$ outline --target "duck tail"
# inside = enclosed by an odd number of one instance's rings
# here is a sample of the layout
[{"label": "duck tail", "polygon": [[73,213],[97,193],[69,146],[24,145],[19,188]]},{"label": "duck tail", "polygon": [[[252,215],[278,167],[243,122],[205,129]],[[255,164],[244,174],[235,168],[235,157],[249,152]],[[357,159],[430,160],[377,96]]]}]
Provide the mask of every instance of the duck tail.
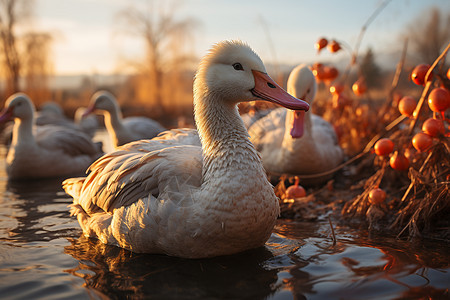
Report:
[{"label": "duck tail", "polygon": [[83,185],[85,178],[86,177],[78,177],[76,178],[71,178],[67,179],[62,182],[62,186],[66,193],[72,197],[74,198],[74,203],[76,203],[76,199],[78,199],[80,195],[81,189]]}]

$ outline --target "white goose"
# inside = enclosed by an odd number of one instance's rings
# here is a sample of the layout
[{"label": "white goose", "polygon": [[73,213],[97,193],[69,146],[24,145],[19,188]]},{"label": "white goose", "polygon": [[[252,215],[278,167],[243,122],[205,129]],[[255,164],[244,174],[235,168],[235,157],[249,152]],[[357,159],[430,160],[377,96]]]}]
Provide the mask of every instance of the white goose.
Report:
[{"label": "white goose", "polygon": [[5,103],[5,107],[0,116],[0,122],[12,119],[14,119],[13,135],[11,144],[6,159],[7,164],[6,171],[10,179],[46,178],[53,177],[63,177],[72,176],[84,173],[91,163],[101,155],[97,146],[91,142],[90,138],[80,131],[61,126],[49,125],[36,126],[36,130],[33,130],[35,120],[34,116],[35,110],[34,105],[27,95],[20,92],[9,97]]},{"label": "white goose", "polygon": [[86,178],[74,178],[63,182],[64,190],[74,198],[71,212],[76,215],[85,235],[98,238],[103,242],[126,248],[136,252],[161,253],[173,256],[192,258],[208,257],[231,254],[264,245],[270,235],[279,213],[278,200],[267,178],[258,154],[248,139],[248,134],[238,113],[237,104],[241,101],[261,99],[278,103],[292,109],[308,110],[308,104],[289,95],[268,76],[261,60],[250,47],[239,41],[226,41],[215,45],[201,61],[194,83],[194,107],[195,119],[202,146],[181,144],[176,140],[163,139],[143,140],[127,144],[97,160],[90,168],[91,172]]},{"label": "white goose", "polygon": [[[333,126],[317,115],[300,111],[296,112],[280,108],[273,111],[265,117],[254,123],[249,129],[250,139],[261,154],[264,167],[270,173],[304,175],[316,174],[330,170],[340,164],[344,158],[343,149],[339,146]],[[306,65],[298,65],[291,73],[288,79],[287,86],[288,92],[294,96],[303,99],[311,104],[315,96],[317,85],[313,73]],[[303,179],[302,184],[309,185],[320,184],[329,179],[331,175],[308,179]]]},{"label": "white goose", "polygon": [[42,125],[55,125],[68,127],[77,130],[81,129],[70,119],[65,116],[63,109],[59,104],[55,102],[50,101],[43,104],[40,109],[35,112],[35,125],[41,126]]},{"label": "white goose", "polygon": [[166,129],[157,122],[149,118],[136,116],[134,117],[122,118],[122,113],[115,97],[110,93],[106,91],[99,91],[92,96],[89,107],[86,110],[84,114],[86,116],[95,111],[104,115],[105,125],[115,147],[117,147],[133,141],[144,139],[150,139],[158,135],[158,134]]},{"label": "white goose", "polygon": [[[58,103],[54,102],[47,102],[42,105],[40,110],[35,111],[34,116],[34,123],[37,127],[45,125],[52,125],[65,127],[69,128],[73,130],[80,130],[87,133],[80,125],[75,123],[64,115],[64,112],[62,108]],[[12,140],[12,135],[14,122],[8,122],[4,128],[0,138],[5,145],[9,146]]]}]

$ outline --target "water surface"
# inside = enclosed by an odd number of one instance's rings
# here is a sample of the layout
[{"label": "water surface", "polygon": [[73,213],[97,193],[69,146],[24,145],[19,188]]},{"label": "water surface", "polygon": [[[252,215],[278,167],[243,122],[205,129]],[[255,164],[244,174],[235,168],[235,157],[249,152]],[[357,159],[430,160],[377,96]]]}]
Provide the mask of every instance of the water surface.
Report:
[{"label": "water surface", "polygon": [[[71,203],[71,199],[62,191],[60,179],[25,182],[8,182],[4,169],[4,158],[0,162],[0,294],[2,299],[121,299],[125,298],[138,299],[360,299],[416,299],[421,298],[444,299],[449,297],[450,275],[450,245],[440,241],[423,241],[407,242],[384,236],[371,236],[366,232],[343,227],[335,227],[337,243],[332,242],[330,225],[326,222],[299,222],[280,220],[266,246],[241,254],[210,259],[190,260],[157,255],[137,254],[81,236],[81,231],[75,218],[69,216],[67,205]],[[3,158],[5,150],[1,149]]]}]

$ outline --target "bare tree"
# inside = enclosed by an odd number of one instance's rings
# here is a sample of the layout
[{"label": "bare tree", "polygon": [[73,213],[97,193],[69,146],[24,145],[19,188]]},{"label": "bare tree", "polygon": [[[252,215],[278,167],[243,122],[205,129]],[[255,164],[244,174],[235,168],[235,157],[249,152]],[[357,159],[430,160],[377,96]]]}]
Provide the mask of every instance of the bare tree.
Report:
[{"label": "bare tree", "polygon": [[418,59],[422,62],[430,64],[439,56],[443,49],[448,43],[450,39],[450,14],[441,15],[442,11],[435,7],[430,10],[427,18],[425,18],[423,13],[413,21],[413,22],[409,27],[408,33],[409,39],[414,49]]},{"label": "bare tree", "polygon": [[[146,63],[143,64],[145,72],[149,74],[150,85],[153,89],[153,96],[154,100],[157,104],[162,105],[162,91],[164,90],[165,74],[170,70],[179,68],[191,58],[184,50],[186,45],[193,42],[192,35],[194,29],[199,23],[191,18],[178,19],[175,17],[177,5],[173,2],[159,2],[149,1],[148,11],[140,10],[134,7],[126,8],[118,14],[118,18],[124,26],[127,33],[143,39],[146,47]],[[142,63],[136,65],[142,66]],[[165,8],[163,4],[167,5]]]},{"label": "bare tree", "polygon": [[[20,83],[20,78],[24,76],[25,86],[25,91],[36,101],[43,101],[48,100],[50,93],[48,81],[49,76],[52,72],[52,67],[51,60],[49,56],[52,39],[52,37],[49,33],[27,32],[27,26],[31,19],[34,6],[34,1],[30,0],[0,0],[0,71],[6,79],[6,89],[5,94],[9,95],[21,90]],[[21,26],[22,35],[17,34],[17,26]]]},{"label": "bare tree", "polygon": [[22,69],[25,81],[25,90],[32,99],[37,103],[49,100],[50,95],[49,82],[49,78],[53,71],[53,66],[49,56],[52,42],[53,39],[51,35],[47,33],[43,33],[29,32],[23,38],[23,46],[24,46],[22,58],[23,65]]},{"label": "bare tree", "polygon": [[14,31],[17,20],[17,7],[18,1],[12,0],[1,0],[0,5],[0,30],[1,48],[3,55],[3,64],[5,68],[4,71],[7,78],[6,93],[9,94],[18,91],[19,87],[19,83],[20,61],[17,46],[17,39]]}]

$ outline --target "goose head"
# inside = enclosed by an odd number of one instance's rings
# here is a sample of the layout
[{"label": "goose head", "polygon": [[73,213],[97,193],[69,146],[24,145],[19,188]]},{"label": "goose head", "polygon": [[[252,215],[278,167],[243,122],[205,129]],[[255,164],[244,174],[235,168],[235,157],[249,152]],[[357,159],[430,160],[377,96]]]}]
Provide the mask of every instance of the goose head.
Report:
[{"label": "goose head", "polygon": [[[317,88],[317,84],[314,76],[311,70],[305,65],[299,65],[291,72],[287,82],[287,91],[292,95],[299,98],[303,99],[310,104],[312,103],[315,97],[316,92]],[[292,138],[301,138],[304,133],[304,125],[305,111],[296,111],[288,110],[286,117],[286,128],[289,128],[289,132]]]},{"label": "goose head", "polygon": [[54,102],[47,102],[43,104],[39,111],[42,113],[57,116],[64,116],[64,112],[60,105]]},{"label": "goose head", "polygon": [[120,111],[116,99],[112,93],[105,91],[97,91],[91,98],[90,103],[88,107],[83,114],[83,118],[90,114],[94,112],[98,112],[103,113],[107,112],[111,114],[113,114]]},{"label": "goose head", "polygon": [[308,111],[309,105],[304,101],[296,98],[290,95],[279,86],[267,73],[264,64],[258,55],[246,44],[240,41],[225,41],[214,45],[210,51],[202,60],[195,78],[194,87],[194,103],[202,100],[200,99],[222,99],[224,102],[233,106],[240,102],[259,100],[264,100],[272,102],[294,110],[299,110]]},{"label": "goose head", "polygon": [[25,120],[33,120],[34,116],[35,109],[34,105],[30,99],[26,94],[22,93],[17,93],[12,95],[6,100],[4,108],[0,114],[0,122],[2,122],[14,119]]}]

